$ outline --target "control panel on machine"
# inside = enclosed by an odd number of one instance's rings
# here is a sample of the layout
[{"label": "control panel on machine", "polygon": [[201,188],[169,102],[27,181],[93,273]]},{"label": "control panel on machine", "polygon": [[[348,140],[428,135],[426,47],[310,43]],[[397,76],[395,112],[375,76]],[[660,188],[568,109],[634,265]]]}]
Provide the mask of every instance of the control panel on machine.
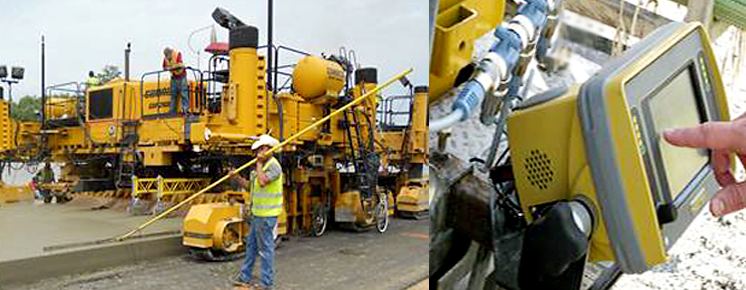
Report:
[{"label": "control panel on machine", "polygon": [[[584,84],[564,91],[552,91],[531,98],[518,107],[508,118],[510,153],[522,210],[530,226],[524,243],[524,262],[540,262],[542,252],[557,248],[543,244],[550,242],[567,245],[571,251],[577,247],[576,255],[592,261],[616,261],[624,273],[642,273],[652,266],[667,260],[667,249],[671,247],[718,189],[710,163],[710,155],[707,150],[675,147],[663,140],[663,131],[670,128],[691,127],[709,121],[729,120],[728,107],[710,41],[701,24],[672,23],[661,28],[618,58],[611,62]],[[551,231],[543,229],[559,219],[566,228],[564,233],[559,233],[555,225]],[[557,235],[565,237],[559,240],[550,238]],[[527,247],[536,250],[526,255]]]}]

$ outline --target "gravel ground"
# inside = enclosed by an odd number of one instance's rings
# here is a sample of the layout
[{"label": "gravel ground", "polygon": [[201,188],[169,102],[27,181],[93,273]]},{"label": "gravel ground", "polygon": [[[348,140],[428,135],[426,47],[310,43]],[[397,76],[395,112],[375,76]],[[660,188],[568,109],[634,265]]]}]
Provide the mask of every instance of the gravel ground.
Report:
[{"label": "gravel ground", "polygon": [[[627,289],[746,289],[746,212],[742,211],[719,219],[714,218],[706,209],[699,215],[669,252],[671,258],[669,262],[658,266],[645,273],[637,275],[623,275],[612,289],[616,290]],[[733,66],[729,58],[739,58],[741,51],[734,50],[732,34],[738,32],[731,28],[716,41],[715,48],[723,81],[726,87],[732,116],[736,117],[746,111],[746,89],[740,73],[743,69],[740,63]],[[485,157],[494,132],[494,126],[485,126],[481,124],[477,113],[468,120],[457,125],[451,129],[451,136],[447,144],[447,151],[461,159],[467,160],[473,157]],[[548,87],[553,87],[559,83],[582,82],[595,72],[601,66],[578,55],[589,53],[586,48],[570,44],[569,48],[579,54],[573,54],[570,64],[569,72],[544,80],[534,77],[537,83],[529,91],[528,97]],[[444,100],[430,107],[430,118],[435,118],[445,115],[450,109],[454,96],[460,89],[456,88]],[[492,36],[484,36],[476,44],[475,57],[481,56],[488,46]],[[437,142],[437,135],[430,134],[430,147],[435,149]],[[739,167],[740,180],[744,179],[743,169]],[[595,276],[592,272],[589,276]]]},{"label": "gravel ground", "polygon": [[[407,289],[415,284],[414,290],[424,289],[422,280],[427,276],[428,244],[428,220],[410,220],[395,218],[386,233],[381,234],[373,230],[360,233],[330,229],[321,237],[293,237],[288,241],[284,241],[277,250],[276,261],[276,284],[274,289],[285,290],[303,289],[346,290],[390,289]],[[209,262],[197,261],[185,255],[153,260],[103,269],[89,273],[44,279],[31,284],[8,287],[0,286],[1,290],[47,290],[51,289],[68,290],[78,289],[95,290],[129,290],[152,289],[169,290],[192,289],[234,289],[229,279],[235,275],[243,263],[243,259],[225,262]],[[254,274],[259,275],[259,259]]]},{"label": "gravel ground", "polygon": [[623,275],[614,286],[612,290],[634,289],[746,289],[746,212],[739,212],[719,219],[714,217],[707,211],[703,211],[695,220],[681,238],[669,252],[670,262],[657,266],[645,273],[636,275]]}]

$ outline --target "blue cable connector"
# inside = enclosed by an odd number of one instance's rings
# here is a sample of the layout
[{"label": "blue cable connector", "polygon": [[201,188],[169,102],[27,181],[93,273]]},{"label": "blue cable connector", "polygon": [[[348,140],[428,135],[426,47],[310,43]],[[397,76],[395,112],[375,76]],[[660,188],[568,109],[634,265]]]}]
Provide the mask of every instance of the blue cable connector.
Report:
[{"label": "blue cable connector", "polygon": [[[490,87],[504,79],[508,78],[520,60],[520,55],[524,45],[518,32],[512,30],[502,26],[497,26],[494,32],[494,36],[499,40],[489,49],[489,54],[494,54],[501,58],[504,63],[506,71],[498,72],[493,60],[488,58],[482,59],[477,66],[477,70],[474,76],[466,83],[453,104],[451,113],[446,117],[430,122],[430,131],[437,131],[451,126],[456,122],[463,121],[469,118],[472,113],[481,103]],[[548,5],[545,0],[528,0],[517,10],[517,15],[521,15],[527,18],[539,32],[533,33],[539,33],[541,27],[546,23]],[[480,74],[488,74],[493,83],[482,84],[476,76]],[[507,72],[507,75],[500,74]]]},{"label": "blue cable connector", "polygon": [[484,97],[487,88],[485,88],[478,82],[474,80],[469,80],[464,87],[453,104],[452,110],[462,110],[463,114],[461,118],[461,122],[470,116],[472,112],[480,103]]}]

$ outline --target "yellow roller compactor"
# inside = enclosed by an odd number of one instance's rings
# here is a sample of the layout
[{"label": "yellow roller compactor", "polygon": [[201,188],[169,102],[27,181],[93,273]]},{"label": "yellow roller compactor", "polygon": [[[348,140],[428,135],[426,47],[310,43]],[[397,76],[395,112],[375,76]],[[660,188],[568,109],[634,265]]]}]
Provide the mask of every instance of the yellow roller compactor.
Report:
[{"label": "yellow roller compactor", "polygon": [[[10,159],[26,162],[50,161],[63,165],[56,187],[59,192],[129,199],[128,209],[134,214],[158,214],[185,211],[183,244],[201,257],[214,260],[232,259],[241,253],[248,226],[243,220],[251,194],[220,178],[230,173],[247,174],[253,166],[240,167],[255,157],[251,147],[256,136],[269,133],[283,144],[276,154],[284,170],[284,209],[280,217],[276,235],[323,235],[330,221],[350,229],[386,231],[397,195],[403,196],[405,211],[420,215],[428,210],[418,201],[428,189],[425,166],[428,160],[427,137],[427,86],[413,87],[402,73],[379,87],[377,68],[359,66],[353,51],[340,50],[339,54],[312,55],[296,49],[272,44],[259,45],[257,28],[244,23],[224,9],[218,8],[211,14],[219,25],[229,30],[229,43],[212,43],[206,50],[212,53],[207,71],[186,67],[189,90],[188,110],[169,115],[170,84],[168,71],[147,72],[138,80],[130,80],[128,67],[129,46],[125,52],[125,77],[82,90],[75,84],[51,85],[43,96],[42,122],[17,122],[4,113],[0,120],[10,131],[0,137],[0,147]],[[379,90],[399,80],[411,94],[401,97],[405,104],[406,118],[396,126],[389,126],[377,119],[390,113],[380,108],[386,100]]]}]

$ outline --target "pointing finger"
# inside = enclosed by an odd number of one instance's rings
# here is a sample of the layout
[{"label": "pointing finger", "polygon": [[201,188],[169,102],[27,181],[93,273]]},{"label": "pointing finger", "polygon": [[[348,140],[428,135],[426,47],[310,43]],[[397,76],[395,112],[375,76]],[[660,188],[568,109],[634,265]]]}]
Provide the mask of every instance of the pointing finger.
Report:
[{"label": "pointing finger", "polygon": [[734,150],[738,151],[741,148],[746,147],[746,139],[742,138],[743,134],[733,128],[737,128],[733,123],[725,122],[708,122],[698,126],[687,128],[671,129],[664,131],[664,138],[671,144],[677,146],[696,148],[708,148],[718,150]]}]

